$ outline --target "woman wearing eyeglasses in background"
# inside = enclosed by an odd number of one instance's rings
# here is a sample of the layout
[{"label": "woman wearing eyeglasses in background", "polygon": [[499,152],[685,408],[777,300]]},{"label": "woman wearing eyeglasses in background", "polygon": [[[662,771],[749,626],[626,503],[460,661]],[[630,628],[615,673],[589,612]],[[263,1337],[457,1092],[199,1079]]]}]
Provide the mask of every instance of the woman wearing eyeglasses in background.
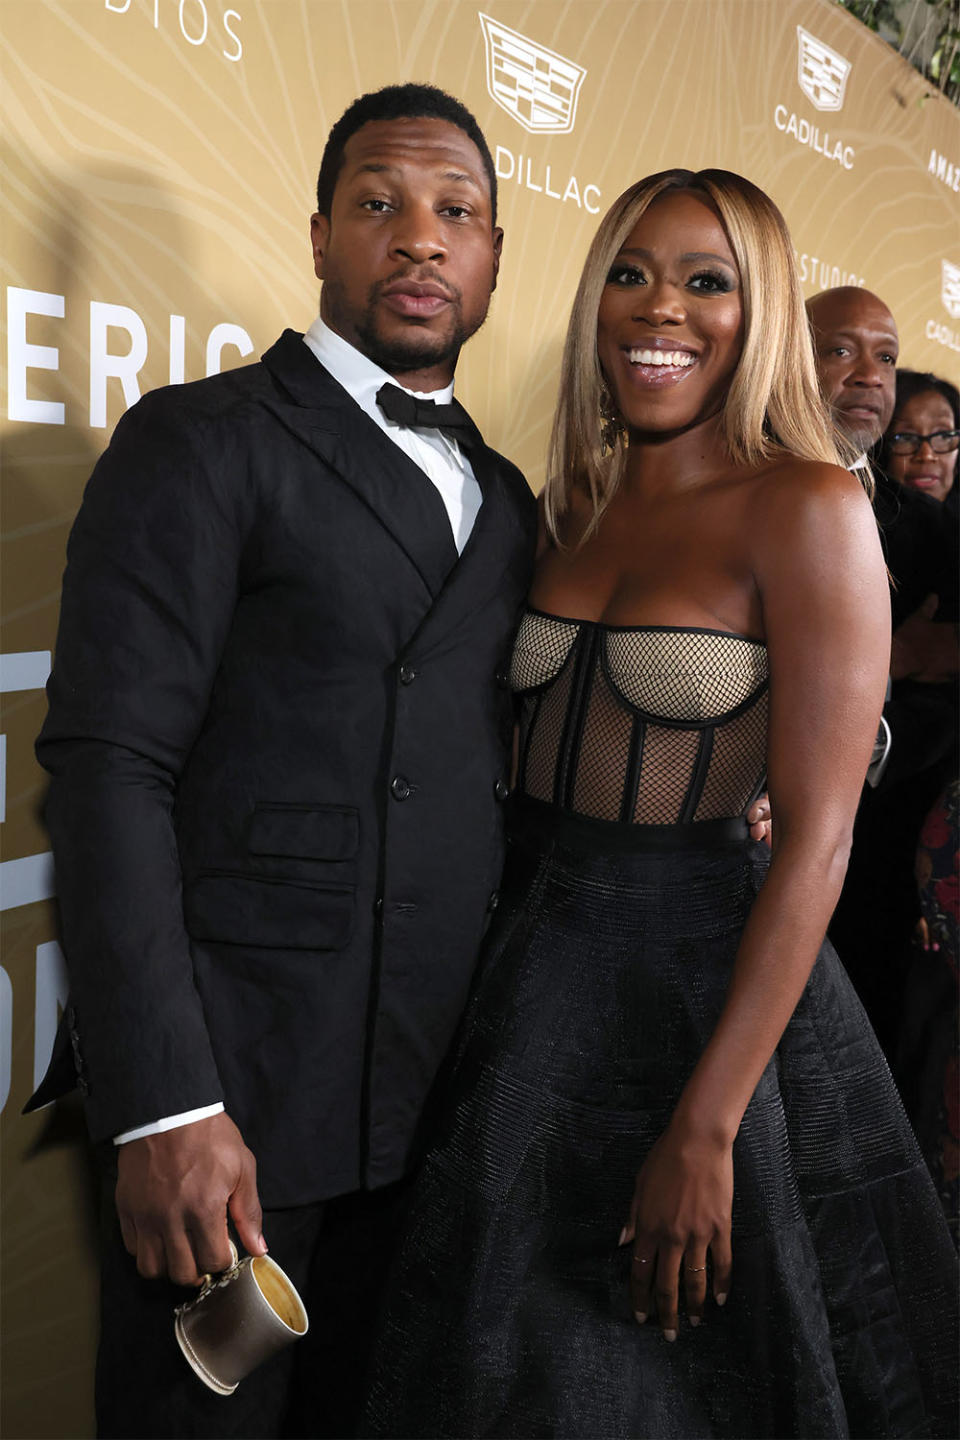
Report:
[{"label": "woman wearing eyeglasses in background", "polygon": [[954,385],[931,374],[904,369],[897,372],[895,414],[883,442],[882,469],[895,481],[941,502],[948,501],[953,509],[957,509],[958,496],[956,478],[960,432],[960,393]]},{"label": "woman wearing eyeglasses in background", "polygon": [[[921,827],[915,865],[918,922],[915,935],[914,960],[905,982],[895,1059],[896,1077],[956,1241],[960,1235],[960,1139],[956,1103],[957,1081],[956,1037],[957,1017],[958,905],[956,864],[960,802],[956,752],[957,712],[955,677],[938,684],[902,678],[893,688],[900,708],[926,719],[916,759],[927,758],[926,766],[910,777],[910,787],[920,804],[924,795],[938,794]],[[931,374],[898,370],[894,416],[883,442],[880,467],[897,483],[945,505],[953,529],[958,509],[957,467],[960,442],[960,394],[954,385]],[[955,642],[955,625],[950,625],[950,642]]]}]

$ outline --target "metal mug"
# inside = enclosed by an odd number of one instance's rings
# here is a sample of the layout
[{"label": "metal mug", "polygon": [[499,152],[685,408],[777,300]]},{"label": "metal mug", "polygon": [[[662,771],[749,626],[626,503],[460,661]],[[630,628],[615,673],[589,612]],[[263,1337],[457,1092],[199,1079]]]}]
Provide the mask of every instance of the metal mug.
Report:
[{"label": "metal mug", "polygon": [[269,1256],[247,1256],[240,1260],[231,1241],[232,1266],[217,1276],[206,1276],[198,1295],[177,1308],[175,1315],[175,1336],[185,1357],[201,1381],[219,1395],[232,1394],[241,1380],[268,1357],[308,1332],[307,1312],[292,1282]]}]

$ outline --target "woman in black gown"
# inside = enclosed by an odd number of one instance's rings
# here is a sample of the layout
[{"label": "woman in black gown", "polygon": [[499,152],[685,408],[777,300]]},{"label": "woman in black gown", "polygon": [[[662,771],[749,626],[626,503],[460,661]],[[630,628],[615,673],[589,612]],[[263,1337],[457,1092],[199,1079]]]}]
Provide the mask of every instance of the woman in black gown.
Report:
[{"label": "woman in black gown", "polygon": [[[790,240],[778,210],[754,185],[725,171],[671,171],[635,184],[610,210],[587,257],[568,332],[538,568],[514,652],[512,681],[520,706],[519,763],[507,876],[464,1026],[446,1114],[420,1180],[383,1327],[367,1408],[367,1429],[382,1436],[870,1437],[955,1434],[952,1250],[933,1191],[874,1038],[824,932],[842,880],[850,831],[883,700],[889,645],[885,573],[869,502],[858,480],[841,468],[817,386]],[[773,854],[749,839],[743,817],[767,778],[775,819]]]}]

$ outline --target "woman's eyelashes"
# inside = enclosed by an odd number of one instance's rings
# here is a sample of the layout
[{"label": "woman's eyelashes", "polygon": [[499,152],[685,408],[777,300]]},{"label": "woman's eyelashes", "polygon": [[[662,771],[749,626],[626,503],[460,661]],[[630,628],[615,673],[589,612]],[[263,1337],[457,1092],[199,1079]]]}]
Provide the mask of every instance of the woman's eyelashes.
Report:
[{"label": "woman's eyelashes", "polygon": [[735,282],[732,276],[728,273],[719,269],[698,270],[687,282],[688,287],[707,293],[728,293],[735,288]]},{"label": "woman's eyelashes", "polygon": [[637,267],[630,264],[614,264],[607,276],[607,283],[622,286],[640,285],[646,283],[644,273]]},{"label": "woman's eyelashes", "polygon": [[[719,269],[700,269],[687,276],[681,283],[687,288],[699,293],[714,294],[726,294],[734,289],[736,282],[732,275]],[[620,263],[613,265],[607,276],[607,283],[623,287],[643,286],[649,283],[647,276],[641,268],[633,264]]]}]

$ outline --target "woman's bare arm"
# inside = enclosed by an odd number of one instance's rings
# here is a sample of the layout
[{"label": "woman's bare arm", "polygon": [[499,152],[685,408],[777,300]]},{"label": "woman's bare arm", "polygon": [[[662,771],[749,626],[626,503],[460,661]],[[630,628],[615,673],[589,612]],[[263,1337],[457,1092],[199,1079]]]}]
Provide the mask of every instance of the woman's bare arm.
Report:
[{"label": "woman's bare arm", "polygon": [[725,1296],[729,1285],[732,1144],[747,1105],[804,989],[842,885],[854,818],[882,706],[890,646],[887,580],[872,510],[857,480],[833,466],[787,465],[759,485],[750,516],[756,581],[762,601],[771,676],[768,778],[775,824],[770,872],[745,928],[720,1020],[680,1098],[668,1128],[641,1169],[627,1237],[634,1239],[634,1298],[637,1314],[648,1314],[654,1280],[661,1326],[675,1336],[679,1271],[683,1264],[689,1312],[696,1320],[703,1307],[707,1248],[712,1251],[715,1294]]}]

